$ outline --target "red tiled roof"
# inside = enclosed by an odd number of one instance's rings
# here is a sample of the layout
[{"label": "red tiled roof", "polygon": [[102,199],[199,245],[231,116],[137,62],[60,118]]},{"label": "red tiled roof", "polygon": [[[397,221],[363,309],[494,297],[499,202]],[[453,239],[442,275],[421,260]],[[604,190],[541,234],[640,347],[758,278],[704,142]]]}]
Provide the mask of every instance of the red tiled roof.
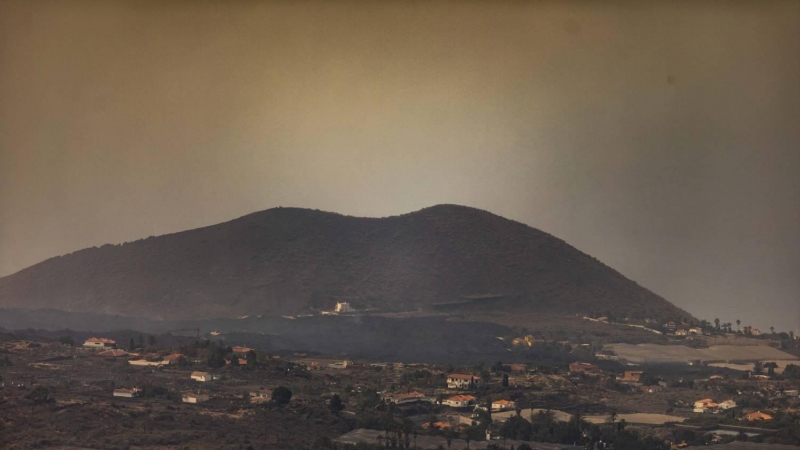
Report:
[{"label": "red tiled roof", "polygon": [[460,401],[458,402],[465,401],[471,401],[475,400],[475,397],[470,395],[456,395],[458,396],[453,396],[448,398],[447,400],[450,401]]},{"label": "red tiled roof", "polygon": [[448,375],[447,378],[471,380],[471,379],[476,378],[472,375],[454,373]]}]

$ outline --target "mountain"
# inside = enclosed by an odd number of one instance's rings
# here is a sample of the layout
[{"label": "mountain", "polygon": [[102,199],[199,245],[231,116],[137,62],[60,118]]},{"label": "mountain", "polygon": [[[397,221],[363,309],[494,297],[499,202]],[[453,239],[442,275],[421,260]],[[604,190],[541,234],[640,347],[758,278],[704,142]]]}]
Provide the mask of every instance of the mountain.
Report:
[{"label": "mountain", "polygon": [[487,311],[494,313],[595,313],[634,317],[675,318],[692,316],[592,257],[545,232],[483,211],[462,206],[440,205],[403,215],[384,218],[360,218],[298,208],[272,208],[217,225],[120,244],[86,249],[50,259],[0,279],[0,307],[43,308],[164,319],[194,319],[261,314],[288,315],[329,308],[337,301],[349,300],[354,306],[384,311],[422,310]]}]

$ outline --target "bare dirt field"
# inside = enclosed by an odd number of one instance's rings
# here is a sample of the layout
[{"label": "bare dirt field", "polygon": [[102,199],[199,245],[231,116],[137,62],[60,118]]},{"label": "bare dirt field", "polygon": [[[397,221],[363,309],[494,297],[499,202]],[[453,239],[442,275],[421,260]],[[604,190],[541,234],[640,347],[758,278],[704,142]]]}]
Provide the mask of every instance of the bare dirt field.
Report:
[{"label": "bare dirt field", "polygon": [[681,345],[637,344],[622,344],[609,344],[604,347],[614,351],[619,357],[635,363],[688,363],[692,361],[712,362],[761,361],[769,360],[796,361],[798,358],[780,350],[766,346],[751,346],[729,345],[712,346],[708,348],[696,349]]}]

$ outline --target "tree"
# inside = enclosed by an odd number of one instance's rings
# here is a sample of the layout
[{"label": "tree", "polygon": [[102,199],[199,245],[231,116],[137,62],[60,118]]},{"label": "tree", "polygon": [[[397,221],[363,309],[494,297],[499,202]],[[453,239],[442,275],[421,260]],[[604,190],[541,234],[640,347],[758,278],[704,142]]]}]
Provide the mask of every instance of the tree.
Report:
[{"label": "tree", "polygon": [[135,345],[133,337],[130,338],[128,349],[129,347],[129,351],[133,351],[136,348]]},{"label": "tree", "polygon": [[74,341],[72,337],[68,335],[64,335],[66,336],[62,336],[59,338],[59,342],[65,345],[71,346],[75,345]]},{"label": "tree", "polygon": [[509,385],[509,378],[508,374],[503,374],[502,381],[502,386],[504,387],[508,387]]},{"label": "tree", "polygon": [[775,332],[775,327],[773,326],[768,327],[770,328],[771,334],[773,334],[774,336]]},{"label": "tree", "polygon": [[791,379],[795,380],[800,379],[800,366],[793,364],[788,364],[784,369],[782,376],[787,379]]},{"label": "tree", "polygon": [[513,439],[525,441],[530,440],[533,430],[531,423],[520,416],[513,416],[503,423],[500,431],[502,436]]},{"label": "tree", "polygon": [[329,407],[332,412],[337,415],[341,412],[344,408],[343,402],[338,394],[334,394],[331,398],[329,403]]},{"label": "tree", "polygon": [[721,323],[719,318],[715,318],[714,321],[716,329],[719,330],[720,328],[720,323]]},{"label": "tree", "polygon": [[735,321],[737,325],[737,331],[740,331],[740,327],[741,321],[742,320],[738,319]]},{"label": "tree", "polygon": [[238,356],[234,355],[230,360],[230,366],[233,367],[237,367],[240,365]]},{"label": "tree", "polygon": [[257,361],[257,355],[255,351],[251,350],[250,350],[246,353],[245,357],[248,367],[252,367],[256,365]]},{"label": "tree", "polygon": [[52,400],[49,396],[49,391],[46,387],[39,386],[35,388],[29,393],[24,398],[31,400],[37,404],[42,404],[50,402]]},{"label": "tree", "polygon": [[767,373],[770,377],[774,377],[775,375],[775,370],[778,366],[777,363],[773,362],[767,362],[762,366],[767,369],[768,373]]},{"label": "tree", "polygon": [[280,407],[282,407],[289,403],[292,397],[292,392],[287,387],[279,386],[273,390],[272,395],[272,400]]},{"label": "tree", "polygon": [[148,338],[148,345],[152,347],[153,346],[156,344],[156,339],[154,335],[149,335]]},{"label": "tree", "polygon": [[617,414],[616,410],[612,409],[606,419],[606,422],[610,424],[612,424],[616,422],[617,418]]},{"label": "tree", "polygon": [[753,372],[756,374],[763,374],[763,371],[764,367],[761,361],[756,361],[754,364],[753,368]]},{"label": "tree", "polygon": [[144,348],[144,336],[141,334],[139,334],[138,339],[138,347],[140,348]]}]

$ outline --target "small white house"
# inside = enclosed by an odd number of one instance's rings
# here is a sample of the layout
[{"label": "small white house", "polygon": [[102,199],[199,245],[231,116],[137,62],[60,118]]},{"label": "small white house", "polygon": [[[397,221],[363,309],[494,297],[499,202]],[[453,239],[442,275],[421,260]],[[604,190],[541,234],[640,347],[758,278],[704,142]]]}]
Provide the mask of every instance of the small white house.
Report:
[{"label": "small white house", "polygon": [[137,388],[130,389],[114,389],[113,394],[114,397],[133,398],[141,395],[141,390]]},{"label": "small white house", "polygon": [[116,343],[114,340],[103,338],[99,338],[93,337],[86,340],[83,345],[84,347],[97,348],[112,348],[116,347]]},{"label": "small white house", "polygon": [[351,364],[351,362],[346,360],[342,360],[344,361],[340,361],[328,364],[328,368],[340,370],[345,369]]},{"label": "small white house", "polygon": [[719,403],[717,407],[718,410],[726,410],[738,407],[735,401],[731,399],[730,399]]},{"label": "small white house", "polygon": [[455,408],[463,408],[468,407],[475,401],[475,397],[470,395],[457,395],[443,400],[442,403],[443,405],[448,406]]},{"label": "small white house", "polygon": [[349,313],[357,311],[353,308],[351,306],[348,302],[337,302],[334,311],[337,313]]},{"label": "small white house", "polygon": [[503,411],[512,410],[516,409],[516,403],[513,401],[503,399],[503,400],[492,401],[491,408],[493,412],[498,412]]},{"label": "small white house", "polygon": [[186,403],[199,403],[207,401],[210,399],[210,395],[205,394],[184,393],[182,397],[182,401]]},{"label": "small white house", "polygon": [[213,378],[211,374],[204,372],[203,372],[196,371],[191,373],[191,379],[196,381],[203,382],[207,382],[212,380]]}]

